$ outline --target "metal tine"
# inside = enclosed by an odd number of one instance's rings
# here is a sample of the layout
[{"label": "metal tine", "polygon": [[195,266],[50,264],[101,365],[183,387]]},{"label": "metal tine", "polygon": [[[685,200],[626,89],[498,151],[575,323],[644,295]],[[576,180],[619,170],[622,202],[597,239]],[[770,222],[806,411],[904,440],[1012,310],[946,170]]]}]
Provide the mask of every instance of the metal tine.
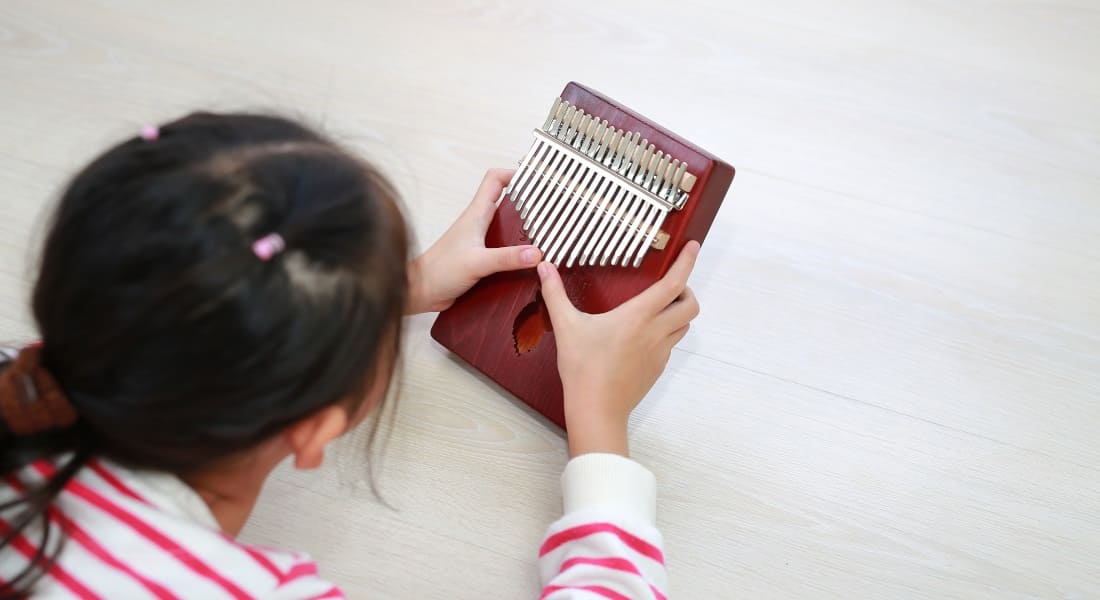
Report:
[{"label": "metal tine", "polygon": [[572,211],[560,235],[553,244],[548,252],[549,260],[557,264],[573,246],[582,242],[581,229],[592,217],[595,207],[605,196],[609,195],[609,187],[614,186],[614,180],[607,173],[601,172],[602,182],[596,181],[578,201],[578,207]]},{"label": "metal tine", "polygon": [[[571,174],[576,171],[576,167],[582,161],[577,161],[575,156],[570,152],[562,150],[560,156],[564,157],[564,162],[554,163],[551,173],[553,177],[554,185],[546,189],[549,194],[545,200],[540,200],[528,208],[520,212],[520,218],[526,221],[525,225],[531,221],[528,218],[529,211],[532,219],[540,210],[540,205],[546,203],[546,201],[554,199],[555,195],[560,193],[560,187],[569,181]],[[570,138],[566,137],[565,142],[567,143],[572,142]],[[539,194],[540,199],[543,196]]]},{"label": "metal tine", "polygon": [[599,119],[594,119],[594,127],[586,143],[582,148],[583,152],[590,157],[594,155],[598,151],[604,135],[606,122]]},{"label": "metal tine", "polygon": [[[560,165],[564,159],[568,158],[568,153],[564,152],[558,152],[552,159],[548,158],[549,166],[544,175],[535,186],[532,194],[522,203],[517,205],[517,210],[520,211],[521,218],[530,211],[531,207],[536,205],[542,201],[544,190],[550,189],[554,186],[547,187],[551,182],[556,180],[560,177],[561,173]],[[529,198],[530,202],[526,201]]]},{"label": "metal tine", "polygon": [[593,159],[602,152],[609,137],[609,133],[607,121],[601,119],[594,133],[592,143],[587,150],[587,155]]},{"label": "metal tine", "polygon": [[614,234],[602,253],[599,264],[602,266],[606,265],[613,252],[617,249],[630,225],[642,206],[646,204],[641,195],[635,195],[622,213],[620,222],[616,223],[617,228]]},{"label": "metal tine", "polygon": [[663,207],[651,204],[649,212],[645,216],[640,222],[630,245],[628,245],[620,263],[623,267],[630,266],[634,262],[633,258],[637,252],[639,247],[646,238],[649,231],[649,227],[657,220]]},{"label": "metal tine", "polygon": [[643,139],[635,148],[628,167],[624,171],[623,175],[629,179],[633,180],[636,175],[645,154],[648,141]]},{"label": "metal tine", "polygon": [[[547,175],[555,182],[552,186],[541,189],[536,189],[536,197],[541,199],[544,191],[551,193],[551,199],[553,195],[552,189],[561,185],[560,179],[566,172],[571,164],[578,162],[568,151],[561,150],[559,156],[555,161]],[[583,110],[578,109],[571,120],[568,128],[562,140],[567,144],[576,146],[587,126],[593,119],[590,115],[586,115]],[[567,157],[565,163],[561,164],[561,157]],[[528,211],[523,211],[521,218],[525,217]],[[550,179],[542,183],[548,183]]]},{"label": "metal tine", "polygon": [[555,99],[543,126],[543,131],[549,132],[552,124],[555,120],[558,114],[558,111],[564,101],[559,97]]},{"label": "metal tine", "polygon": [[686,162],[682,162],[673,176],[670,186],[671,194],[670,199],[673,199],[678,192],[681,183],[688,167]]},{"label": "metal tine", "polygon": [[656,193],[659,189],[662,183],[664,174],[671,160],[671,156],[666,154],[661,158],[651,176],[648,187],[649,191]]},{"label": "metal tine", "polygon": [[[603,245],[613,233],[616,227],[617,213],[621,205],[625,208],[624,202],[629,196],[627,188],[623,187],[609,206],[608,211],[599,216],[600,221],[581,258],[581,264],[595,264],[596,258]],[[629,164],[629,158],[637,151],[640,134],[636,132],[632,133],[616,130],[621,135],[618,146],[605,163],[609,167],[621,175],[625,173]]]},{"label": "metal tine", "polygon": [[569,125],[563,136],[559,135],[559,139],[572,139],[576,131],[579,124],[583,118],[585,113],[584,113],[583,109],[576,109],[571,118],[568,119]]},{"label": "metal tine", "polygon": [[[546,177],[538,181],[532,197],[532,204],[538,204],[543,194],[544,190],[553,188],[547,188],[547,184],[552,180],[557,180],[561,174],[559,167],[564,159],[569,155],[568,151],[555,149],[557,153],[554,157],[548,157],[546,161],[552,161],[550,165],[550,170],[546,172]],[[569,128],[566,133],[564,141],[570,144],[579,131],[573,125],[577,125],[586,118],[582,111],[577,111],[571,120]],[[521,218],[529,211],[527,210],[521,210]],[[517,210],[523,209],[523,205],[518,205]],[[571,162],[572,157],[569,157]]]},{"label": "metal tine", "polygon": [[598,122],[591,114],[585,114],[579,126],[577,135],[571,145],[579,150],[583,151],[583,149],[589,142],[592,131]]},{"label": "metal tine", "polygon": [[636,183],[640,184],[645,177],[645,173],[648,168],[655,149],[654,144],[649,144],[643,139],[643,146],[645,146],[645,150],[637,164],[632,169],[631,179]]},{"label": "metal tine", "polygon": [[[555,169],[561,162],[566,153],[564,150],[559,150],[555,145],[552,153],[546,157],[542,165],[542,170],[538,171],[536,177],[531,183],[535,188],[535,196],[532,200],[537,200],[549,179],[541,179],[542,173],[547,163],[551,163],[551,170],[547,173],[547,177],[555,173]],[[575,131],[576,124],[584,117],[584,110],[577,110],[574,106],[565,111],[564,123],[568,121],[569,125],[565,130],[563,135],[560,131],[558,137],[559,139],[572,140],[571,136]],[[522,209],[522,203],[515,208]],[[525,199],[528,194],[524,194]]]},{"label": "metal tine", "polygon": [[582,256],[582,264],[595,265],[605,246],[614,235],[615,231],[620,225],[620,217],[632,201],[634,194],[627,186],[623,186],[620,192],[610,206],[597,230],[594,235],[593,240]]},{"label": "metal tine", "polygon": [[601,161],[605,166],[611,166],[617,158],[622,148],[626,142],[624,132],[618,129],[614,129],[611,138],[608,143],[606,150]]},{"label": "metal tine", "polygon": [[558,110],[550,126],[546,131],[548,134],[557,136],[566,121],[566,114],[573,108],[568,101],[564,101],[558,108]]},{"label": "metal tine", "polygon": [[577,236],[577,240],[565,264],[567,268],[572,266],[583,250],[588,247],[595,234],[596,227],[601,223],[606,215],[606,211],[614,198],[621,193],[622,187],[618,182],[614,182],[608,190],[589,206],[589,211],[585,218],[586,223],[581,233]]},{"label": "metal tine", "polygon": [[[530,228],[532,240],[541,239],[541,235],[546,232],[546,223],[552,222],[560,210],[561,205],[570,202],[569,198],[577,193],[578,187],[583,188],[596,171],[586,167],[576,172],[571,171],[569,178],[571,183],[565,193],[556,196],[539,209],[538,213],[530,215],[531,223]],[[576,161],[577,166],[581,165],[583,161]],[[534,242],[541,248],[540,242]]]},{"label": "metal tine", "polygon": [[[537,201],[555,169],[560,163],[566,152],[555,147],[552,153],[545,157],[536,171],[536,176],[531,182],[531,186],[535,186],[532,200]],[[569,123],[562,133],[560,126],[557,138],[571,140],[578,124],[584,116],[583,110],[576,109],[573,105],[568,107],[563,118],[562,124]],[[530,185],[521,195],[520,204],[517,205],[517,210],[522,210],[531,191]],[[547,172],[547,178],[541,178],[546,168],[547,163],[551,163],[551,171]]]},{"label": "metal tine", "polygon": [[656,153],[651,155],[649,160],[645,166],[643,174],[641,176],[641,185],[643,188],[648,190],[655,175],[657,166],[659,165],[664,155],[662,151],[658,150]]},{"label": "metal tine", "polygon": [[534,227],[535,232],[532,238],[538,240],[537,244],[541,248],[545,249],[549,247],[549,243],[571,210],[577,203],[582,194],[598,181],[596,177],[599,173],[594,169],[590,169],[585,172],[583,179],[571,189],[570,193],[554,206],[552,210],[543,214],[544,219]]},{"label": "metal tine", "polygon": [[620,174],[626,176],[632,163],[641,151],[639,143],[640,134],[636,132],[629,135],[629,141],[621,156],[618,165],[614,167]]},{"label": "metal tine", "polygon": [[[645,200],[635,217],[626,226],[623,237],[612,256],[610,263],[613,266],[618,265],[620,260],[624,257],[626,250],[633,246],[636,240],[641,237],[641,232],[636,225],[645,222],[653,211],[653,204]],[[624,259],[622,266],[626,264]]]},{"label": "metal tine", "polygon": [[536,205],[531,207],[531,211],[526,211],[520,216],[523,220],[523,228],[526,232],[531,229],[538,216],[546,210],[548,206],[552,206],[560,201],[561,197],[569,192],[565,188],[571,183],[576,184],[574,177],[583,163],[570,156],[560,169],[563,174],[547,197]]},{"label": "metal tine", "polygon": [[580,150],[588,157],[593,158],[599,152],[606,137],[606,130],[602,120],[597,119],[596,125],[588,144]]},{"label": "metal tine", "polygon": [[565,104],[565,111],[557,125],[554,129],[555,130],[547,133],[549,133],[560,139],[565,135],[575,116],[577,110],[574,106]]},{"label": "metal tine", "polygon": [[639,181],[638,182],[642,188],[648,190],[652,178],[655,172],[656,167],[663,156],[663,152],[658,151],[654,154],[651,154],[649,158],[642,166],[642,171],[638,177]]},{"label": "metal tine", "polygon": [[509,200],[514,203],[516,198],[513,193],[516,189],[516,185],[522,174],[529,169],[530,162],[536,152],[543,144],[542,139],[536,139],[529,150],[510,180],[508,185],[502,193],[509,196]]},{"label": "metal tine", "polygon": [[649,231],[646,236],[644,242],[639,248],[638,253],[633,262],[633,267],[638,268],[641,264],[643,259],[668,214],[668,209],[661,207],[658,210],[657,218],[651,226]]},{"label": "metal tine", "polygon": [[573,201],[563,208],[560,218],[556,222],[545,240],[548,261],[554,262],[559,246],[568,239],[568,233],[574,226],[579,209],[591,199],[593,194],[597,189],[602,190],[606,189],[609,179],[604,173],[596,173],[599,174],[583,192],[575,197]]},{"label": "metal tine", "polygon": [[658,192],[658,196],[664,199],[668,198],[672,180],[676,171],[678,170],[680,163],[678,159],[673,159],[666,168],[666,171],[662,178],[662,184]]},{"label": "metal tine", "polygon": [[533,176],[522,189],[516,204],[517,210],[522,210],[531,195],[532,190],[537,190],[541,188],[543,181],[542,174],[550,163],[563,154],[553,149],[548,154],[540,155],[539,160],[533,171]]},{"label": "metal tine", "polygon": [[609,156],[613,154],[618,142],[617,130],[609,125],[605,129],[604,137],[601,142],[601,146],[593,156],[593,159],[602,164],[606,164]]},{"label": "metal tine", "polygon": [[[546,148],[540,151],[536,161],[535,178],[529,181],[530,170],[520,181],[517,190],[519,194],[517,210],[522,207],[531,190],[531,186],[536,184],[547,162],[556,158],[559,151],[550,144],[545,144]],[[562,126],[566,123],[571,123],[576,113],[576,108],[563,100],[557,111],[558,122],[552,123],[547,132],[560,138]],[[547,149],[551,150],[548,154]]]},{"label": "metal tine", "polygon": [[535,157],[534,161],[528,165],[519,181],[512,191],[512,198],[521,204],[530,190],[530,186],[527,185],[537,166],[541,164],[549,151],[552,145],[548,143],[543,142]]}]

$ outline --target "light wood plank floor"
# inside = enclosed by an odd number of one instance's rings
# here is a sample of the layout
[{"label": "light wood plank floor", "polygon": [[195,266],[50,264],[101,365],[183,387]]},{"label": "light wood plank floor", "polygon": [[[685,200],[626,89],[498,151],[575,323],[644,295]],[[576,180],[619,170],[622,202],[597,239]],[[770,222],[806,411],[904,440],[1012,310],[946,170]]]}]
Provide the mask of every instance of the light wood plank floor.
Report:
[{"label": "light wood plank floor", "polygon": [[[1100,7],[1084,0],[672,2],[189,2],[5,0],[0,12],[0,339],[33,336],[26,306],[32,252],[41,239],[42,216],[67,175],[104,145],[151,122],[196,109],[276,108],[318,124],[375,160],[400,184],[421,244],[438,236],[467,201],[486,167],[515,164],[550,101],[570,78],[592,85],[737,165],[738,174],[692,279],[704,312],[633,421],[634,454],[660,477],[660,514],[676,598],[1093,598],[1100,597],[1100,66]],[[559,512],[557,476],[567,457],[561,436],[455,361],[428,337],[432,316],[412,318],[403,395],[377,479],[394,510],[371,498],[360,436],[348,441],[320,473],[277,472],[245,534],[247,540],[308,551],[356,598],[534,598],[538,593],[533,558],[542,530]]]}]

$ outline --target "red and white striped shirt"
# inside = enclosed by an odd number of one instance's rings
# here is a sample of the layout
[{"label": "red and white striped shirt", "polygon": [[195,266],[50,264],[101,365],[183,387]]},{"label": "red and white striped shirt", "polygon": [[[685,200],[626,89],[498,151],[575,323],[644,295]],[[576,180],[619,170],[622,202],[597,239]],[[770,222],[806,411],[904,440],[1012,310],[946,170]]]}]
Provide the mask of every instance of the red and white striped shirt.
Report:
[{"label": "red and white striped shirt", "polygon": [[[179,479],[168,474],[128,469],[104,460],[93,460],[69,483],[47,513],[56,530],[65,530],[68,538],[57,561],[35,586],[35,598],[225,598],[322,599],[346,597],[337,586],[319,577],[316,564],[305,555],[242,544],[223,533],[202,499]],[[576,599],[663,599],[668,592],[660,536],[653,526],[656,484],[651,474],[635,462],[613,455],[591,454],[570,461],[562,478],[566,515],[551,526],[539,551],[539,568],[544,587],[540,598],[551,600]],[[25,531],[0,553],[0,584],[25,567],[40,543],[41,528],[36,526]],[[6,475],[0,488],[0,503],[10,500],[54,473],[54,463],[40,460],[14,474]],[[0,519],[0,535],[9,531],[9,522]],[[55,534],[47,544],[52,551],[59,537]]]}]

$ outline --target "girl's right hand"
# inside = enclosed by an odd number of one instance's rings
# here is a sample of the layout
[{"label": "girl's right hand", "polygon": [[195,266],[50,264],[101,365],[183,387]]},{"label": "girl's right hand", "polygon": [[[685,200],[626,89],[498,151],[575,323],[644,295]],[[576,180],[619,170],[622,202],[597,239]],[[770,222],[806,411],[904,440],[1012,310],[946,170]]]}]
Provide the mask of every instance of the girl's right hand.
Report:
[{"label": "girl's right hand", "polygon": [[542,294],[552,322],[557,347],[558,365],[564,389],[565,413],[571,456],[600,452],[628,455],[627,426],[629,415],[663,372],[673,346],[687,334],[690,321],[699,314],[699,304],[686,282],[694,266],[699,247],[698,242],[690,241],[665,276],[642,293],[607,313],[589,314],[577,310],[566,294],[559,274],[552,264],[544,262],[537,267],[542,283]]}]

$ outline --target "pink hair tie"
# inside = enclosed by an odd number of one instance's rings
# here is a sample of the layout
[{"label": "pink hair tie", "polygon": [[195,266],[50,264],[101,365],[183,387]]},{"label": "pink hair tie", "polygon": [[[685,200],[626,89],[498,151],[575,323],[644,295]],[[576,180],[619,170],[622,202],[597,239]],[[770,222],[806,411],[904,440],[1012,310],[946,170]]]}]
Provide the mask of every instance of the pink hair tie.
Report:
[{"label": "pink hair tie", "polygon": [[266,262],[284,250],[285,246],[285,242],[281,235],[277,233],[271,233],[256,240],[252,245],[252,251],[260,260]]},{"label": "pink hair tie", "polygon": [[145,141],[156,141],[159,137],[159,129],[156,125],[148,124],[141,127],[140,137]]}]

